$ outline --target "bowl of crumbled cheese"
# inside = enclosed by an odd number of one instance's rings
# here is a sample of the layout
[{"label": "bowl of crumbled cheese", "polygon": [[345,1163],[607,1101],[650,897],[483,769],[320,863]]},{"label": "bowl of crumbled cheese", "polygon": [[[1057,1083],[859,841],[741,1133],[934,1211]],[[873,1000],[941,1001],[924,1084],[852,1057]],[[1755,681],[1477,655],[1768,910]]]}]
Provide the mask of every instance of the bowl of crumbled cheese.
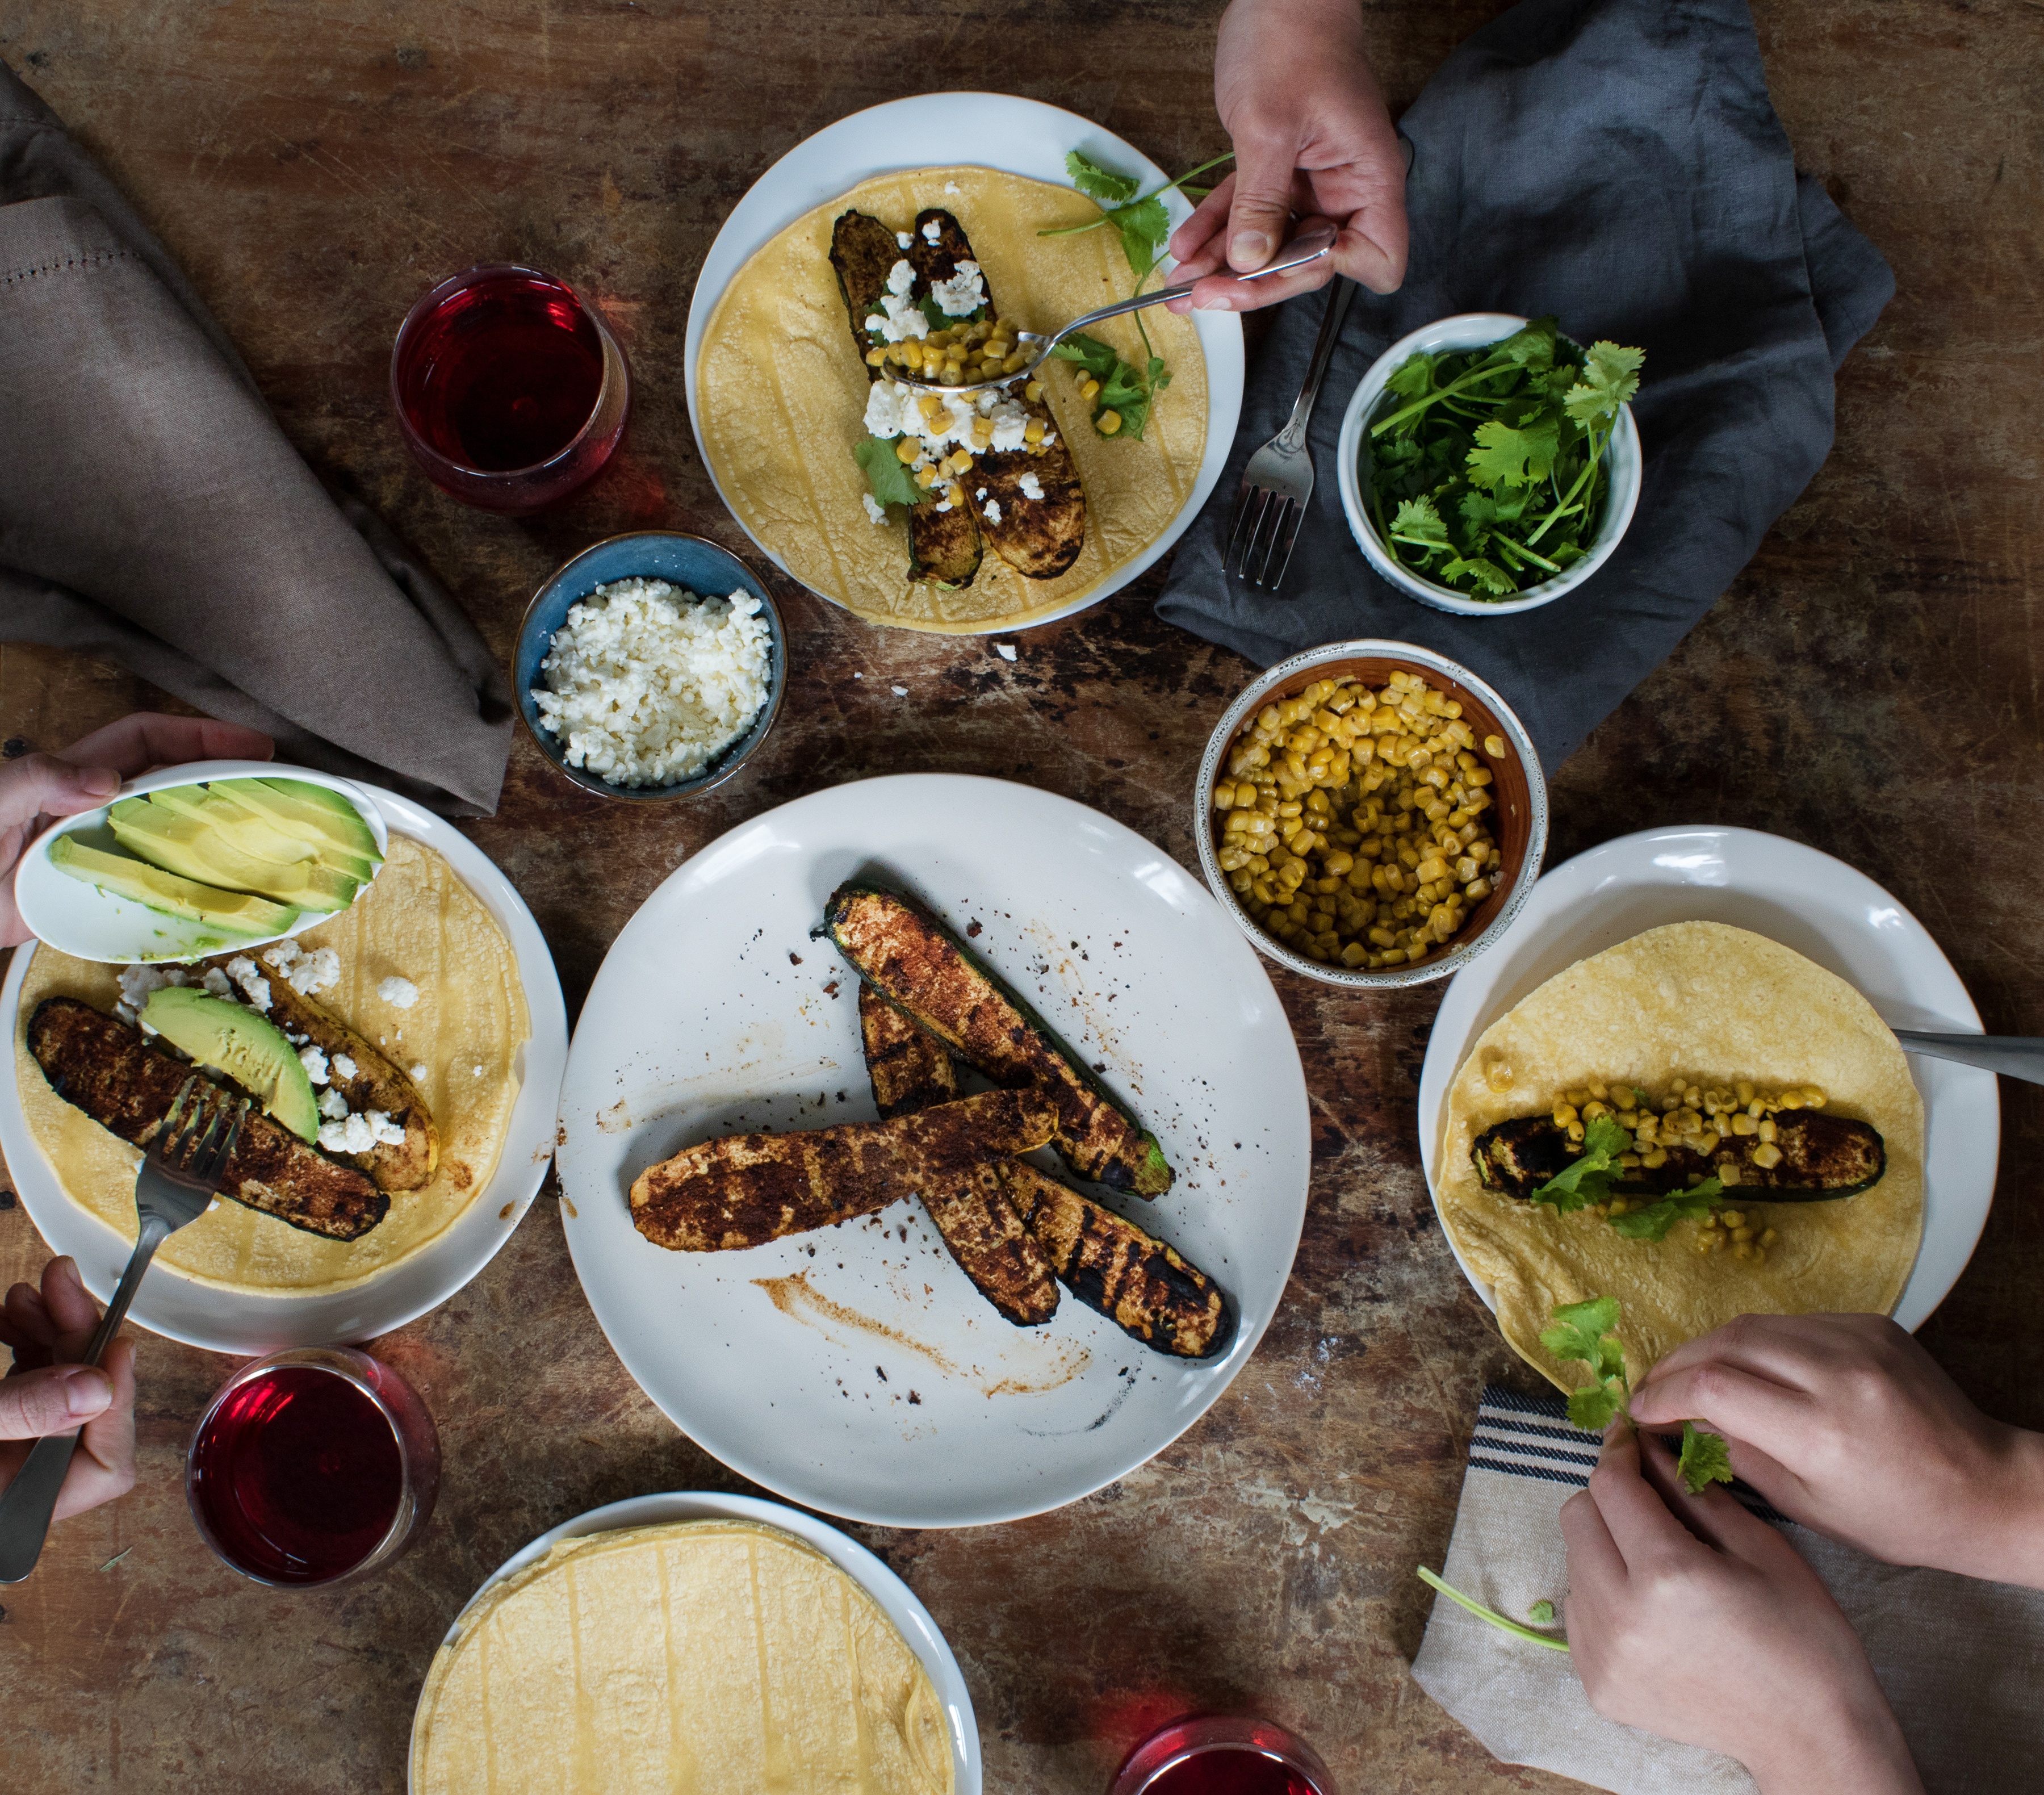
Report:
[{"label": "bowl of crumbled cheese", "polygon": [[780,616],[764,586],[739,558],[709,540],[678,532],[642,532],[609,538],[576,555],[540,587],[527,610],[515,651],[513,678],[522,716],[540,748],[567,778],[591,791],[628,799],[670,799],[703,792],[733,775],[755,750],[775,721],[786,678],[785,637]]}]

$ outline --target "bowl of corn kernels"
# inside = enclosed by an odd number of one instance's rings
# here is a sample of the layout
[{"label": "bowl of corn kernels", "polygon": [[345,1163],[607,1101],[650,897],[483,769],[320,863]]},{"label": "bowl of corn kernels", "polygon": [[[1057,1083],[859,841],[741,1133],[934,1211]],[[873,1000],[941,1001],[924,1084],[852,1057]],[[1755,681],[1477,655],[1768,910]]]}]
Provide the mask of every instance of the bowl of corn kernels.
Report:
[{"label": "bowl of corn kernels", "polygon": [[1547,794],[1538,757],[1521,723],[1498,694],[1465,668],[1416,644],[1367,639],[1313,648],[1273,666],[1235,699],[1209,739],[1196,786],[1194,833],[1208,886],[1254,945],[1270,959],[1313,980],[1358,989],[1397,988],[1449,976],[1500,939],[1518,913],[1538,875],[1547,840]]}]

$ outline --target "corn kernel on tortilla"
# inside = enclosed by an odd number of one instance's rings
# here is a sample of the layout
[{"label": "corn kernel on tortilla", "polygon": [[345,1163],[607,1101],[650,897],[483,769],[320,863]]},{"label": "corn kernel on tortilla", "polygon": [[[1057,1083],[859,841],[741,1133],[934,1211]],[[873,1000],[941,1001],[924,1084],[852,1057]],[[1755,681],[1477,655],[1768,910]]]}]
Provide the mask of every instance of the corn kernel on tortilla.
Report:
[{"label": "corn kernel on tortilla", "polygon": [[[202,1282],[240,1290],[301,1293],[345,1289],[378,1274],[443,1235],[487,1185],[498,1163],[518,1090],[517,1049],[531,1032],[528,1013],[512,947],[493,917],[437,851],[394,834],[386,861],[371,885],[346,909],[296,938],[306,951],[332,946],[340,960],[341,981],[315,999],[403,1067],[425,1066],[417,1083],[440,1132],[440,1159],[432,1179],[419,1190],[394,1192],[386,1219],[353,1243],[325,1240],[226,1199],[164,1242],[156,1259]],[[120,999],[119,967],[77,959],[39,944],[24,979],[15,1029],[16,1078],[30,1132],[70,1197],[132,1240],[137,1224],[133,1194],[139,1152],[56,1094],[25,1046],[26,1023],[44,997],[71,995],[111,1014]],[[400,1009],[378,990],[383,981],[402,978],[417,987],[411,1006]]]},{"label": "corn kernel on tortilla", "polygon": [[920,1662],[870,1596],[827,1558],[793,1536],[755,1523],[709,1520],[628,1529],[561,1542],[537,1564],[492,1589],[435,1657],[422,1692],[413,1728],[410,1789],[420,1795],[743,1795],[770,1789],[787,1795],[950,1795],[954,1768],[939,1699]]},{"label": "corn kernel on tortilla", "polygon": [[[1898,1043],[1864,997],[1842,980],[1776,942],[1724,924],[1686,922],[1652,930],[1580,963],[1542,985],[1482,1035],[1454,1078],[1444,1109],[1437,1177],[1439,1205],[1449,1235],[1479,1278],[1494,1286],[1499,1325],[1513,1349],[1565,1390],[1585,1381],[1585,1367],[1552,1359],[1538,1340],[1557,1305],[1608,1294],[1619,1298],[1628,1370],[1635,1382],[1668,1351],[1745,1313],[1892,1312],[1915,1262],[1923,1227],[1923,1107]],[[1697,1222],[1677,1221],[1661,1243],[1626,1239],[1587,1209],[1566,1216],[1484,1189],[1470,1159],[1474,1137],[1498,1122],[1550,1108],[1560,1092],[1600,1081],[1665,1090],[1677,1073],[1695,1084],[1730,1086],[1743,1078],[1765,1090],[1815,1085],[1827,1094],[1826,1112],[1865,1120],[1885,1137],[1887,1171],[1871,1190],[1841,1201],[1772,1205],[1730,1195],[1752,1224],[1779,1230],[1764,1263],[1696,1250]],[[1493,1089],[1500,1067],[1509,1069],[1509,1089]]]},{"label": "corn kernel on tortilla", "polygon": [[[1100,438],[1074,387],[1074,364],[1054,360],[1043,372],[1046,399],[1076,463],[1088,501],[1085,546],[1068,571],[1047,580],[1027,580],[989,549],[972,582],[955,591],[908,579],[908,529],[901,508],[876,525],[862,503],[868,486],[851,452],[863,439],[869,384],[829,257],[832,225],[845,209],[859,209],[901,232],[928,206],[950,209],[966,231],[1002,315],[1024,329],[1046,331],[1133,292],[1133,274],[1111,225],[1074,237],[1039,238],[1038,230],[1092,221],[1100,209],[1075,190],[980,167],[899,171],[873,178],[790,225],[746,263],[720,299],[704,335],[696,375],[704,450],[721,490],[745,525],[805,584],[873,621],[952,633],[1023,625],[1082,598],[1155,540],[1191,495],[1204,449],[1208,404],[1205,364],[1192,322],[1155,307],[1141,314],[1172,382],[1156,399],[1143,440]],[[1134,319],[1124,316],[1092,332],[1139,367],[1143,349]]]}]

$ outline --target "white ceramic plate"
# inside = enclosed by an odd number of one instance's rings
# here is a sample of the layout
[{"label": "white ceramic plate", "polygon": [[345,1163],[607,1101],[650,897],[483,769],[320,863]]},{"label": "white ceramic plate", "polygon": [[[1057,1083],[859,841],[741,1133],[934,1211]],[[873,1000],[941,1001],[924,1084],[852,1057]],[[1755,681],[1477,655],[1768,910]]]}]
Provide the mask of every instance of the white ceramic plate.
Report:
[{"label": "white ceramic plate", "polygon": [[799,1538],[830,1559],[874,1599],[918,1657],[939,1695],[950,1729],[957,1795],[982,1795],[982,1767],[975,1716],[962,1673],[951,1648],[926,1609],[905,1582],[874,1554],[828,1524],[785,1505],[745,1496],[715,1493],[663,1493],[634,1497],[594,1509],[544,1533],[504,1563],[477,1591],[450,1626],[442,1644],[455,1643],[463,1620],[492,1588],[536,1562],[559,1540],[613,1531],[706,1519],[734,1519],[776,1527]]},{"label": "white ceramic plate", "polygon": [[[792,222],[873,175],[909,167],[981,166],[1057,185],[1069,185],[1065,154],[1075,149],[1153,189],[1172,177],[1124,140],[1074,113],[1009,94],[955,92],[916,96],[882,104],[842,119],[795,146],[760,177],[729,216],[712,246],[695,284],[686,332],[684,366],[690,416],[704,466],[716,474],[704,444],[697,371],[703,332],[727,286],[750,257]],[[1032,628],[1078,612],[1128,585],[1174,545],[1210,496],[1228,455],[1239,415],[1244,371],[1243,340],[1239,315],[1207,312],[1193,315],[1207,367],[1208,414],[1204,456],[1193,491],[1174,518],[1143,552],[1063,609],[1031,625]],[[1190,205],[1176,190],[1163,197],[1174,229],[1190,214]],[[782,558],[747,529],[757,548],[785,573]],[[906,156],[905,148],[931,145],[928,155]],[[998,632],[1007,627],[996,620],[979,633]],[[966,146],[959,154],[945,153],[947,145]]]},{"label": "white ceramic plate", "polygon": [[[52,866],[48,857],[51,845],[60,836],[79,834],[90,845],[125,855],[107,824],[113,804],[148,792],[215,780],[282,776],[328,787],[347,798],[371,828],[379,853],[387,848],[388,830],[366,787],[317,771],[264,762],[222,760],[159,769],[124,782],[107,805],[64,819],[40,836],[24,853],[16,874],[16,899],[24,921],[35,936],[75,957],[107,963],[190,959],[224,951],[229,945],[202,923],[165,915],[133,901],[105,892]],[[328,913],[306,912],[283,935],[295,936],[327,920]],[[245,950],[282,937],[274,934],[231,944]]]},{"label": "white ceramic plate", "polygon": [[[724,1463],[791,1501],[863,1521],[907,1527],[987,1524],[1056,1508],[1149,1459],[1203,1413],[1247,1362],[1280,1300],[1303,1224],[1310,1159],[1306,1089],[1289,1024],[1257,956],[1195,878],[1147,840],[1085,807],[1022,786],[966,776],[910,775],[853,783],[798,800],[738,827],[688,862],[649,898],[612,946],[580,1017],[562,1094],[559,1165],[567,1237],[593,1309],[625,1366],[669,1417]],[[1208,1272],[1240,1305],[1237,1336],[1212,1362],[1180,1361],[1144,1347],[1066,1293],[1050,1324],[1026,1331],[1003,1320],[955,1265],[918,1204],[738,1253],[677,1254],[647,1243],[632,1225],[627,1193],[639,1170],[693,1143],[726,1133],[870,1120],[874,1113],[856,1024],[857,981],[829,942],[809,939],[832,890],[856,872],[901,884],[932,904],[1139,1112],[1178,1174],[1158,1202],[1102,1195]]]},{"label": "white ceramic plate", "polygon": [[[444,1302],[485,1266],[521,1220],[546,1173],[567,1044],[564,1006],[551,953],[522,898],[494,865],[451,824],[392,792],[355,786],[390,832],[412,837],[443,854],[504,930],[513,951],[531,1017],[532,1033],[517,1054],[521,1082],[501,1156],[490,1182],[448,1230],[417,1252],[351,1290],[303,1294],[228,1290],[199,1282],[159,1262],[147,1273],[129,1314],[133,1322],[162,1336],[209,1350],[245,1356],[286,1347],[367,1340],[400,1326]],[[71,1200],[29,1133],[13,1070],[11,1044],[5,1075],[0,1075],[0,1146],[22,1202],[52,1251],[75,1257],[87,1288],[103,1303],[111,1296],[129,1255],[131,1242]],[[22,984],[35,950],[17,949],[0,990],[0,1040],[13,1043]]]},{"label": "white ceramic plate", "polygon": [[[1847,864],[1798,843],[1757,831],[1696,825],[1642,832],[1607,843],[1548,871],[1506,937],[1449,985],[1423,1063],[1418,1116],[1423,1164],[1435,1191],[1445,1096],[1455,1074],[1482,1032],[1541,983],[1576,962],[1652,928],[1682,921],[1716,921],[1745,928],[1776,940],[1852,983],[1892,1028],[1978,1033],[1980,1017],[1957,974],[1920,923],[1883,889]],[[1917,1055],[1909,1062],[1926,1110],[1924,1239],[1896,1314],[1912,1331],[1934,1311],[1964,1270],[1984,1227],[1995,1183],[1999,1143],[1998,1091],[1994,1074]],[[1457,1257],[1483,1301],[1494,1307],[1493,1291]]]}]

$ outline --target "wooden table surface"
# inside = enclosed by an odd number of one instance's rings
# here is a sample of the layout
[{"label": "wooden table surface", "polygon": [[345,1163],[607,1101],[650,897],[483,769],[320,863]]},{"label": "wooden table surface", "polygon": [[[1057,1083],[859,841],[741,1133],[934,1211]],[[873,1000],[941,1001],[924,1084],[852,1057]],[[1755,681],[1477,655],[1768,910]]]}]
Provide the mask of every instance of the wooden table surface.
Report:
[{"label": "wooden table surface", "polygon": [[[502,655],[532,587],[571,552],[622,528],[679,525],[743,546],[703,474],[686,420],[680,351],[692,280],[718,225],[751,181],[790,145],[852,110],[919,90],[998,86],[1076,108],[1178,167],[1222,147],[1208,86],[1215,0],[740,5],[667,0],[0,0],[0,53],[56,107],[136,202],[242,348],[290,436],[318,469],[350,478],[428,556]],[[2036,605],[2040,8],[2023,0],[1759,0],[1774,98],[1799,154],[1893,263],[1900,295],[1840,376],[1835,452],[1704,625],[1555,777],[1553,860],[1639,826],[1704,821],[1778,831],[1861,867],[1920,916],[1964,976],[1991,1032],[2044,1028],[2044,936],[2031,867],[2043,821]],[[1061,1512],[1001,1528],[914,1533],[856,1528],[925,1601],[957,1651],[978,1709],[991,1791],[1097,1791],[1139,1729],[1185,1707],[1258,1709],[1312,1735],[1350,1791],[1574,1787],[1496,1764],[1409,1680],[1430,1597],[1412,1572],[1445,1550],[1479,1385],[1513,1364],[1435,1224],[1414,1151],[1416,1080],[1439,988],[1381,998],[1332,994],[1278,972],[1312,1093],[1315,1174],[1305,1236],[1283,1307],[1256,1356],[1208,1416],[1139,1472]],[[550,1191],[490,1269],[440,1310],[374,1345],[422,1390],[440,1423],[448,1467],[436,1515],[410,1555],[363,1586],[326,1595],[267,1593],[216,1563],[194,1533],[179,1486],[187,1432],[228,1360],[143,1338],[139,1487],[122,1502],[59,1528],[34,1578],[0,1594],[0,1785],[6,1792],[400,1790],[413,1698],[443,1628],[485,1574],[536,1533],[594,1505],[659,1489],[744,1487],[654,1409],[612,1355],[574,1278]],[[740,820],[801,794],[875,772],[940,769],[1023,779],[1103,809],[1194,866],[1185,802],[1200,748],[1248,666],[1152,617],[1157,574],[1076,620],[1027,633],[1011,666],[980,640],[876,632],[782,582],[793,677],[782,723],[747,772],[701,803],[648,813],[585,798],[518,743],[498,815],[470,831],[522,890],[553,946],[573,1013],[616,931],[680,860]],[[407,460],[385,408],[386,348],[398,318],[433,279],[478,259],[530,260],[592,290],[625,337],[639,382],[623,459],[585,496],[526,523],[491,518],[440,496]],[[2044,1424],[2044,1217],[2023,1165],[2044,1139],[2036,1094],[2005,1085],[2003,1186],[1971,1269],[1922,1336],[1977,1401],[2010,1419]],[[113,667],[45,651],[0,646],[0,735],[50,748],[157,695]],[[1496,0],[1369,0],[1370,34],[1396,110]],[[0,1209],[0,1278],[27,1275],[44,1249],[11,1197]]]}]

